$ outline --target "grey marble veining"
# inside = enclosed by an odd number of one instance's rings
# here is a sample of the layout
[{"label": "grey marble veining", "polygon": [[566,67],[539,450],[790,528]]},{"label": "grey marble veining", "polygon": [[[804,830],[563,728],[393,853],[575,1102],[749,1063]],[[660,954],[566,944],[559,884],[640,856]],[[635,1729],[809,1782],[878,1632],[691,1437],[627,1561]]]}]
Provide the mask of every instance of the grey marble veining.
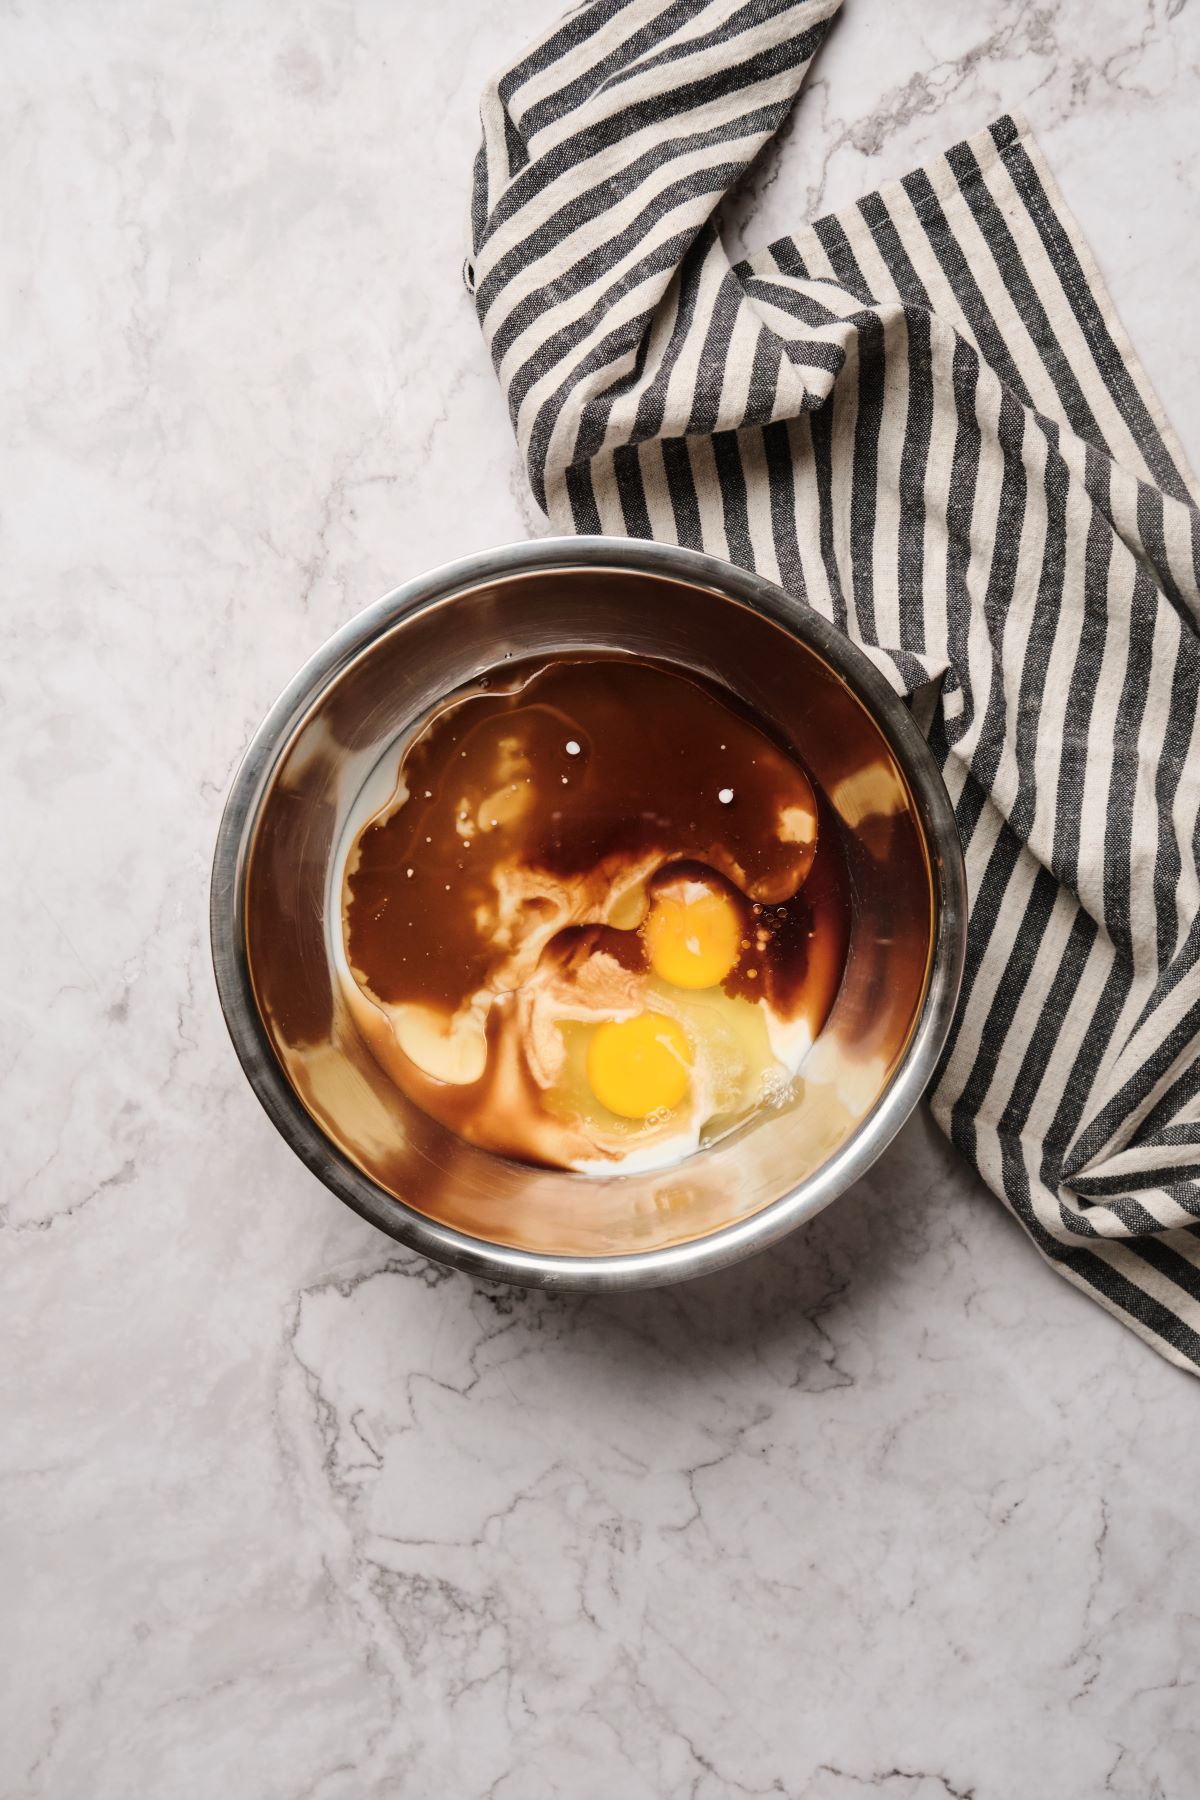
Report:
[{"label": "grey marble veining", "polygon": [[[215,823],[237,753],[278,686],[333,626],[414,570],[539,529],[458,272],[481,80],[545,21],[545,0],[435,8],[368,0],[59,4],[3,12],[4,430],[0,536],[6,587],[0,719],[9,850],[2,979],[5,1146],[0,1269],[7,1371],[0,1457],[0,1585],[10,1656],[0,1696],[0,1793],[36,1800],[380,1797],[881,1800],[1187,1800],[1200,1784],[1200,1441],[1197,1387],[1055,1278],[922,1118],[857,1190],[771,1256],[685,1289],[606,1301],[487,1290],[396,1251],[327,1196],[277,1140],[239,1075],[216,1008],[205,948],[205,880]],[[1195,135],[1200,37],[1198,5],[848,3],[792,127],[763,163],[728,228],[747,249],[911,166],[1010,107],[1027,111],[1192,459],[1200,462],[1200,368],[1191,339],[1200,257]]]}]

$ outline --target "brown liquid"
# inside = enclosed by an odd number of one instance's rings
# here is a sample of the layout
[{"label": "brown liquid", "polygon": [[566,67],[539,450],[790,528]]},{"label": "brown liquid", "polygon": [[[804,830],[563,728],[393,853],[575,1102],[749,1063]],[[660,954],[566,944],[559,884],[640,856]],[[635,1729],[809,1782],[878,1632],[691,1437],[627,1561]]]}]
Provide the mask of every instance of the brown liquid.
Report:
[{"label": "brown liquid", "polygon": [[[850,909],[841,826],[804,769],[730,693],[673,666],[612,654],[508,665],[441,708],[400,758],[406,797],[363,830],[349,862],[344,899],[345,949],[358,986],[385,1004],[417,1004],[449,1019],[485,989],[496,997],[487,1021],[488,1067],[479,1080],[463,1085],[431,1080],[402,1056],[387,1054],[387,1071],[421,1106],[471,1140],[530,1161],[567,1162],[574,1147],[546,1111],[516,1043],[521,989],[533,971],[521,945],[537,942],[536,966],[575,973],[598,950],[635,974],[647,968],[636,918],[611,920],[611,897],[632,881],[652,896],[654,885],[683,871],[724,889],[742,917],[742,952],[723,985],[727,994],[766,1002],[783,1021],[804,1017],[815,1037],[833,1004],[845,961]],[[547,942],[537,937],[544,920],[557,926]]]}]

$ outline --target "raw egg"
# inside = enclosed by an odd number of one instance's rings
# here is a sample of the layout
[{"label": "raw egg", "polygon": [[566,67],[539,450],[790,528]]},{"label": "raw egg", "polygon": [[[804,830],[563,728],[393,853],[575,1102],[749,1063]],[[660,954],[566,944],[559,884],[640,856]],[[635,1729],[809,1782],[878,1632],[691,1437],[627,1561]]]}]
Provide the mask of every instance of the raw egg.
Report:
[{"label": "raw egg", "polygon": [[594,1032],[587,1050],[587,1079],[595,1098],[621,1118],[644,1120],[652,1114],[668,1111],[681,1103],[689,1088],[691,1053],[687,1036],[679,1022],[661,1013],[647,1010],[626,1019],[604,1021]]},{"label": "raw egg", "polygon": [[678,877],[656,890],[643,932],[650,965],[659,978],[683,989],[703,989],[717,986],[725,979],[739,959],[743,925],[734,902],[716,887],[695,878]]}]

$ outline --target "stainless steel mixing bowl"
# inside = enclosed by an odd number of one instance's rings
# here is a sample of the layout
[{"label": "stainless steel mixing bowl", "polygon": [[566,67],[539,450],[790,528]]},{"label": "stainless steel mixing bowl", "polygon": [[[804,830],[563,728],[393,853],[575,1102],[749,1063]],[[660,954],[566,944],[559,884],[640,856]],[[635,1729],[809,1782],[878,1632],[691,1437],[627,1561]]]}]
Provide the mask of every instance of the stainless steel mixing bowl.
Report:
[{"label": "stainless steel mixing bowl", "polygon": [[[935,764],[907,709],[867,658],[819,617],[757,577],[696,552],[632,540],[583,538],[534,542],[473,556],[402,586],[342,628],[297,675],[259,728],[236,775],[218,834],[211,893],[211,934],[217,984],[230,1034],[249,1081],[283,1137],[324,1183],[362,1216],[416,1250],[475,1274],[530,1285],[607,1289],[667,1283],[715,1269],[769,1245],[826,1205],[867,1169],[903,1123],[931,1077],[946,1037],[961,980],[967,914],[963,863],[950,803]],[[719,679],[804,757],[844,822],[854,902],[849,957],[839,996],[788,1107],[764,1110],[727,1137],[669,1169],[602,1179],[511,1163],[473,1147],[431,1120],[388,1083],[351,1027],[331,973],[330,938],[341,917],[330,871],[352,801],[382,757],[391,756],[437,701],[508,657],[612,647],[666,659]]]}]

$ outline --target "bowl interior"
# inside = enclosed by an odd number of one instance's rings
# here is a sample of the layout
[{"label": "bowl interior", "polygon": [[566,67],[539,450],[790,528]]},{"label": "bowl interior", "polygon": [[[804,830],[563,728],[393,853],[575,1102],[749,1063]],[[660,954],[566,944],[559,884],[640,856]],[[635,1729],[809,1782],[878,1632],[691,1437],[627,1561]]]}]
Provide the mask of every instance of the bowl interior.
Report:
[{"label": "bowl interior", "polygon": [[[413,1212],[459,1234],[544,1257],[589,1258],[649,1253],[723,1231],[771,1206],[838,1157],[876,1109],[905,1057],[925,997],[939,920],[939,896],[927,821],[885,728],[822,651],[819,621],[812,641],[706,583],[619,567],[537,567],[464,585],[401,611],[320,683],[267,769],[245,830],[244,889],[245,953],[261,1024],[285,1078],[333,1151],[377,1185],[371,1216],[402,1238]],[[422,1113],[386,1080],[351,1026],[331,972],[329,940],[340,914],[330,872],[353,799],[382,756],[393,756],[431,705],[507,656],[614,647],[666,659],[713,677],[731,689],[801,755],[844,823],[853,903],[849,956],[840,994],[788,1107],[756,1115],[734,1134],[669,1169],[602,1180],[510,1163],[472,1147]]]}]

